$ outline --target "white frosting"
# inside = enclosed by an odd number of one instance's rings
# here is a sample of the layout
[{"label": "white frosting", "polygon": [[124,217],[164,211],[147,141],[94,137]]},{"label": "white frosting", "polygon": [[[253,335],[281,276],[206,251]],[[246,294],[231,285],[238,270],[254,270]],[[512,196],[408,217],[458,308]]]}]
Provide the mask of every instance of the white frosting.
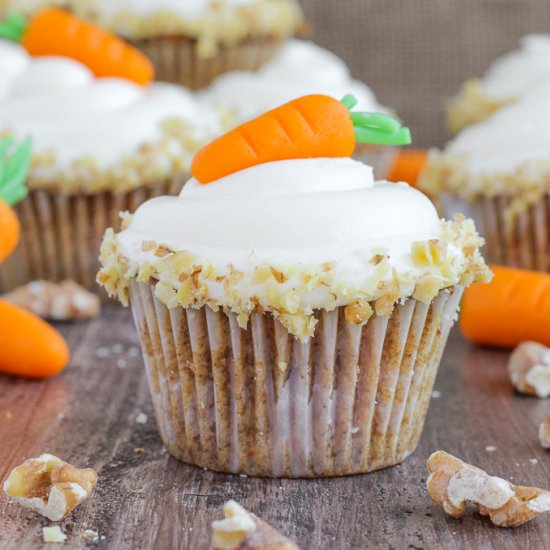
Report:
[{"label": "white frosting", "polygon": [[506,100],[520,96],[550,76],[550,35],[542,34],[535,34],[524,36],[520,42],[520,48],[504,55],[495,61],[481,80],[481,86],[490,97],[497,100]]},{"label": "white frosting", "polygon": [[[160,11],[169,11],[180,16],[194,18],[199,16],[215,4],[226,6],[237,6],[255,4],[259,0],[147,0],[96,0],[94,3],[94,9],[101,17],[108,18],[114,17],[122,11],[144,16],[151,15]],[[79,0],[75,0],[77,5]]]},{"label": "white frosting", "polygon": [[[20,47],[0,40],[0,131],[9,129],[18,139],[31,136],[35,153],[53,152],[57,169],[62,169],[80,159],[93,157],[101,168],[116,167],[123,156],[135,154],[141,145],[161,140],[161,123],[168,119],[180,119],[190,127],[194,139],[205,143],[220,131],[216,114],[200,107],[191,93],[181,87],[158,83],[145,88],[125,80],[113,78],[95,78],[86,67],[68,58],[50,57],[29,58]],[[182,145],[174,143],[174,148]]]},{"label": "white frosting", "polygon": [[356,110],[373,111],[386,111],[387,109],[379,105],[373,92],[366,84],[352,78],[346,64],[334,54],[308,41],[290,40],[282,48],[275,58],[269,62],[257,72],[233,72],[222,75],[206,90],[199,95],[203,101],[215,107],[229,107],[236,115],[240,123],[251,119],[267,111],[303,95],[321,93],[341,99],[348,93],[355,95],[358,100]]},{"label": "white frosting", "polygon": [[465,128],[446,149],[447,153],[464,156],[470,175],[501,173],[511,173],[525,162],[539,160],[550,160],[550,101],[550,79],[524,95],[518,101],[502,108],[490,118],[477,124]]},{"label": "white frosting", "polygon": [[[383,250],[389,254],[391,267],[401,273],[420,274],[411,257],[411,246],[414,241],[440,238],[439,220],[434,206],[425,195],[406,185],[373,181],[372,168],[348,158],[330,159],[282,160],[253,167],[204,186],[192,179],[184,188],[179,197],[162,197],[150,200],[138,208],[128,228],[117,235],[121,252],[133,262],[154,264],[159,259],[154,253],[142,250],[142,242],[151,240],[177,251],[188,251],[213,265],[216,270],[226,271],[229,264],[241,272],[251,273],[256,266],[266,264],[283,269],[287,267],[317,268],[325,262],[336,262],[335,277],[344,284],[360,287],[366,283],[376,266],[369,262],[375,254]],[[328,298],[320,292],[309,297],[311,307],[322,307]],[[223,296],[223,284],[217,288],[208,288],[210,297]],[[292,288],[292,280],[287,283]]]}]

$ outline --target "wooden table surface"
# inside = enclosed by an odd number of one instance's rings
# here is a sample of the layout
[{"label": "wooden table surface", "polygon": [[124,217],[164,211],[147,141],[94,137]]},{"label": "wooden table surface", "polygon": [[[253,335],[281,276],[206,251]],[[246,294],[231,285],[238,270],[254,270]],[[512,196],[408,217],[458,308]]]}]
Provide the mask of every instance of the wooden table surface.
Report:
[{"label": "wooden table surface", "polygon": [[[550,457],[538,444],[537,425],[550,413],[550,401],[514,395],[506,374],[507,353],[470,347],[454,330],[441,366],[421,443],[416,453],[400,466],[364,476],[315,480],[266,480],[216,474],[179,463],[163,450],[157,434],[137,338],[128,310],[110,306],[99,320],[60,326],[72,349],[72,365],[60,376],[47,382],[31,382],[0,376],[0,476],[3,480],[11,469],[25,459],[48,451],[78,466],[92,466],[100,475],[94,494],[60,524],[68,538],[63,548],[160,549],[208,549],[211,520],[222,516],[222,504],[231,497],[300,543],[302,549],[390,548],[394,549],[475,548],[550,548],[550,513],[516,529],[495,529],[487,519],[471,513],[461,520],[450,519],[430,502],[425,489],[426,461],[432,451],[442,449],[519,484],[550,487]],[[41,545],[41,527],[51,523],[11,502],[2,494],[0,501],[0,549],[56,549],[57,545]],[[102,539],[94,544],[79,536],[86,527],[98,531]],[[148,418],[144,425],[135,421],[142,411]]]}]

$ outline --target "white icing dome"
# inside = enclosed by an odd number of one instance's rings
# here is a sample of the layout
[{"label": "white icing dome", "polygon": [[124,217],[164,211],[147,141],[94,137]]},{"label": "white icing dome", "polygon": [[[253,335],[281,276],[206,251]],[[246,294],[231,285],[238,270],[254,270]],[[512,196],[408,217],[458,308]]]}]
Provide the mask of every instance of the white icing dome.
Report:
[{"label": "white icing dome", "polygon": [[311,42],[299,40],[290,40],[282,48],[276,57],[256,72],[233,72],[222,75],[206,90],[200,94],[201,100],[214,107],[229,107],[236,115],[239,122],[244,122],[278,106],[304,95],[321,93],[340,99],[351,92],[358,100],[357,110],[368,111],[386,111],[387,109],[379,105],[373,92],[366,84],[352,78],[346,64],[334,54]]}]

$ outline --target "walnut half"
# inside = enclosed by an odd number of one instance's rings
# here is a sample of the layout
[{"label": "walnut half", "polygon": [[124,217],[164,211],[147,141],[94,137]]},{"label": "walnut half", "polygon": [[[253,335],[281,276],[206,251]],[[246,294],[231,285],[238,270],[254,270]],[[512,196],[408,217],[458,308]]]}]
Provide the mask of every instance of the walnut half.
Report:
[{"label": "walnut half", "polygon": [[79,469],[50,454],[43,454],[38,457],[29,459],[19,466],[14,468],[4,483],[4,490],[7,495],[12,498],[22,506],[38,513],[53,521],[59,521],[68,515],[76,506],[89,497],[97,480],[97,474],[92,468]]},{"label": "walnut half", "polygon": [[299,550],[298,546],[292,541],[282,535],[265,522],[253,514],[247,511],[235,501],[231,500],[224,504],[225,519],[212,522],[213,532],[211,550]]},{"label": "walnut half", "polygon": [[427,481],[428,492],[433,501],[449,515],[458,519],[465,514],[467,502],[471,502],[478,506],[480,514],[489,516],[492,523],[500,527],[516,527],[550,510],[550,492],[538,488],[514,485],[502,478],[490,475],[486,472],[459,459],[443,451],[437,451],[431,455],[428,461],[428,468],[430,475]]}]

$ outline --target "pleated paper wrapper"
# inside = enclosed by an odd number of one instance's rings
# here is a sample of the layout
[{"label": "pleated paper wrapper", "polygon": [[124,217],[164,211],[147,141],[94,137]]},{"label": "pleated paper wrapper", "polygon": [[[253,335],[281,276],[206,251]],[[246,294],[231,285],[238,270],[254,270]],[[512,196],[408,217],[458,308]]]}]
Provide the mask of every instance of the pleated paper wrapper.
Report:
[{"label": "pleated paper wrapper", "polygon": [[300,342],[270,315],[252,314],[246,331],[239,327],[236,316],[205,307],[201,309],[167,308],[154,296],[154,284],[131,281],[130,302],[142,346],[158,426],[162,440],[172,455],[185,462],[216,471],[266,477],[307,477],[338,476],[368,472],[400,463],[415,450],[420,437],[438,367],[457,309],[462,290],[459,286],[440,292],[429,306],[410,298],[398,306],[390,317],[372,317],[364,327],[345,322],[343,308],[320,312],[314,337],[306,343]]},{"label": "pleated paper wrapper", "polygon": [[210,57],[201,56],[198,51],[198,40],[185,37],[168,36],[145,39],[134,41],[134,45],[144,52],[151,60],[154,66],[157,80],[165,81],[180,84],[195,90],[201,89],[206,87],[222,74],[232,71],[254,71],[258,69],[271,59],[277,52],[283,43],[283,39],[272,37],[251,38],[232,46],[220,46],[216,54]]},{"label": "pleated paper wrapper", "polygon": [[504,214],[510,206],[513,199],[501,196],[479,198],[471,203],[455,195],[447,194],[442,196],[442,204],[446,218],[451,218],[457,213],[461,213],[474,220],[477,229],[486,242],[483,252],[488,263],[503,265],[546,272],[550,272],[550,195],[543,195],[537,203],[527,207],[521,212],[510,218]]},{"label": "pleated paper wrapper", "polygon": [[95,282],[99,266],[99,251],[105,230],[109,227],[119,228],[120,224],[119,212],[127,210],[133,212],[142,203],[155,196],[180,193],[183,181],[179,180],[138,189],[122,194],[107,192],[71,195],[43,190],[31,190],[26,198],[14,207],[21,225],[21,240],[14,254],[0,266],[0,290],[4,292],[31,281],[42,279],[57,282],[67,279],[72,279],[89,290],[101,293],[106,300],[106,295]]}]

